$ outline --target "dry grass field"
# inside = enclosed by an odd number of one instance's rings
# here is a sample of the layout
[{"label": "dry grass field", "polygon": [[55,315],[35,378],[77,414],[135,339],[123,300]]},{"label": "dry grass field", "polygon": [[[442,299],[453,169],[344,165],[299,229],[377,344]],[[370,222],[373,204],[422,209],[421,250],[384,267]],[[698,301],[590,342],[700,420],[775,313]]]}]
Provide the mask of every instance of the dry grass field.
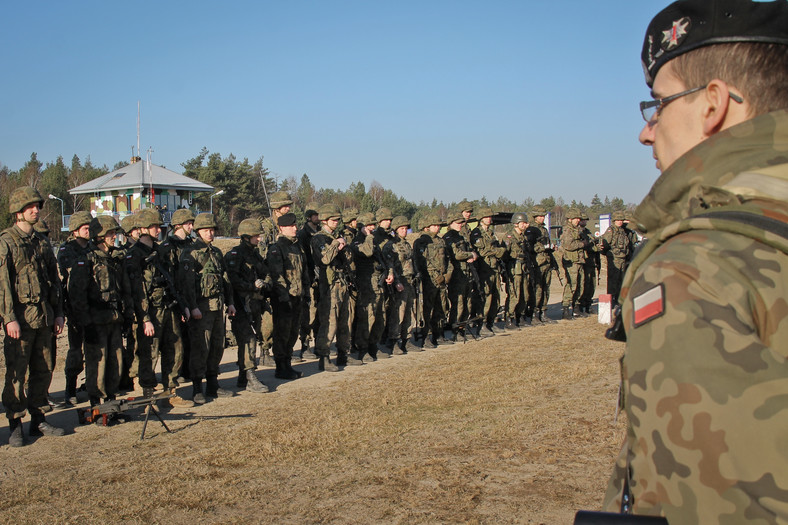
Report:
[{"label": "dry grass field", "polygon": [[[258,375],[272,390],[267,395],[244,392],[191,409],[161,409],[171,434],[152,418],[143,441],[139,439],[143,424],[139,408],[134,421],[107,427],[78,424],[75,409],[54,411],[47,419],[69,431],[63,438],[43,437],[22,448],[7,447],[8,427],[0,420],[0,523],[142,523],[295,523],[571,523],[576,509],[598,509],[624,433],[624,420],[614,421],[621,344],[607,341],[594,317],[527,329],[490,338],[387,359],[333,373],[318,372],[315,360],[296,365],[306,377],[289,383],[275,380],[272,367],[259,370]],[[221,386],[235,390],[235,348],[226,349]],[[62,397],[62,359],[51,392]],[[560,310],[555,304],[550,315],[557,319]],[[561,296],[555,286],[553,303]]]}]

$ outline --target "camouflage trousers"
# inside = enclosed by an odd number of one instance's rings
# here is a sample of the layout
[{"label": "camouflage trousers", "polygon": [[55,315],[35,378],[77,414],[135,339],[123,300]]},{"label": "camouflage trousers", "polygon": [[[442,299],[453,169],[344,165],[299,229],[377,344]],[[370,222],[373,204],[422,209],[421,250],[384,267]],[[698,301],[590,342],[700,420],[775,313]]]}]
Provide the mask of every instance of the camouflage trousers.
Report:
[{"label": "camouflage trousers", "polygon": [[[14,339],[6,335],[4,339],[4,353],[6,370],[5,383],[2,395],[2,402],[9,419],[22,418],[28,409],[32,416],[39,416],[43,414],[40,408],[48,405],[47,394],[49,386],[51,382],[54,365],[50,346],[52,341],[52,327],[44,327],[35,329],[23,325],[19,339]],[[27,380],[27,392],[25,392],[25,384]]]},{"label": "camouflage trousers", "polygon": [[319,320],[315,346],[316,352],[319,356],[329,356],[329,344],[336,338],[336,345],[339,352],[349,353],[351,346],[351,333],[355,304],[351,302],[348,285],[343,280],[337,280],[329,286],[323,285],[319,293],[320,298],[318,306]]},{"label": "camouflage trousers", "polygon": [[291,297],[288,301],[283,303],[276,300],[272,300],[271,304],[273,311],[273,355],[275,359],[291,359],[294,345],[298,338],[300,326],[300,317],[302,310],[302,301],[300,297]]},{"label": "camouflage trousers", "polygon": [[527,273],[514,274],[511,281],[507,285],[507,306],[506,310],[509,318],[513,321],[524,315],[530,317],[533,310],[533,303],[534,295],[531,289],[531,280]]},{"label": "camouflage trousers", "polygon": [[247,305],[238,308],[235,315],[231,319],[231,327],[237,343],[238,357],[237,363],[240,370],[252,370],[256,369],[256,357],[257,341],[262,330],[263,320],[263,306],[261,300],[251,299],[247,299]]},{"label": "camouflage trousers", "polygon": [[402,278],[401,281],[403,288],[402,292],[395,292],[391,299],[391,305],[387,312],[387,320],[388,338],[394,340],[402,339],[404,341],[408,340],[411,335],[414,316],[414,306],[416,298],[415,288],[411,281],[406,278]]},{"label": "camouflage trousers", "polygon": [[446,310],[444,309],[445,303],[448,303],[448,294],[445,287],[437,287],[430,281],[423,282],[423,316],[425,327],[425,334],[428,329],[434,337],[441,337],[446,321]]},{"label": "camouflage trousers", "polygon": [[[155,314],[150,317],[154,327],[154,337],[145,336],[143,324],[138,326],[137,339],[138,375],[141,387],[155,387],[157,383],[155,372],[156,366],[160,359],[161,369],[161,382],[164,388],[175,388],[178,384],[174,381],[178,376],[183,358],[183,349],[181,337],[181,330],[180,315],[171,308],[160,308],[155,310]],[[223,337],[224,330],[222,330],[222,349],[224,344]]]},{"label": "camouflage trousers", "polygon": [[583,289],[583,282],[584,276],[582,263],[575,263],[564,259],[563,263],[566,281],[564,287],[562,302],[562,307],[573,307],[582,295]]},{"label": "camouflage trousers", "polygon": [[472,285],[470,279],[459,270],[455,270],[450,281],[448,289],[449,308],[448,323],[449,327],[456,331],[453,327],[455,323],[464,321],[470,317],[472,296],[471,297]]},{"label": "camouflage trousers", "polygon": [[85,344],[84,342],[86,386],[88,394],[93,398],[106,398],[113,395],[117,392],[122,370],[122,354],[123,350],[122,327],[121,323],[109,323],[111,324],[91,325],[85,330]]},{"label": "camouflage trousers", "polygon": [[206,305],[205,309],[201,308],[202,319],[189,319],[189,325],[191,346],[190,367],[190,372],[192,380],[218,376],[220,363],[224,354],[226,329],[223,304],[218,310],[209,310]]},{"label": "camouflage trousers", "polygon": [[482,289],[482,293],[475,298],[474,315],[483,315],[486,324],[490,324],[494,323],[500,306],[500,290],[499,286],[500,276],[497,271],[489,274],[479,274]]},{"label": "camouflage trousers", "polygon": [[552,269],[548,263],[537,267],[536,271],[537,277],[534,287],[534,305],[535,309],[542,311],[546,310],[549,303],[550,290],[552,273]]},{"label": "camouflage trousers", "polygon": [[582,294],[578,301],[579,304],[590,307],[593,302],[593,298],[596,290],[596,266],[592,263],[583,264],[583,281]]},{"label": "camouflage trousers", "polygon": [[76,378],[84,369],[84,330],[75,324],[69,318],[68,323],[68,330],[67,334],[69,347],[67,351],[64,372],[67,377],[72,377]]},{"label": "camouflage trousers", "polygon": [[612,301],[617,304],[618,302],[627,262],[623,259],[619,259],[608,257],[607,262],[607,293],[612,295]]},{"label": "camouflage trousers", "polygon": [[383,334],[385,327],[384,325],[385,321],[383,314],[383,305],[384,297],[382,292],[375,291],[372,287],[362,286],[358,293],[355,315],[356,321],[356,326],[354,336],[354,341],[356,345],[360,350],[364,350],[379,343]]},{"label": "camouflage trousers", "polygon": [[309,287],[309,301],[302,301],[302,312],[300,318],[300,323],[299,336],[302,341],[316,338],[320,320],[318,313],[318,304],[321,298],[320,293],[317,288]]}]

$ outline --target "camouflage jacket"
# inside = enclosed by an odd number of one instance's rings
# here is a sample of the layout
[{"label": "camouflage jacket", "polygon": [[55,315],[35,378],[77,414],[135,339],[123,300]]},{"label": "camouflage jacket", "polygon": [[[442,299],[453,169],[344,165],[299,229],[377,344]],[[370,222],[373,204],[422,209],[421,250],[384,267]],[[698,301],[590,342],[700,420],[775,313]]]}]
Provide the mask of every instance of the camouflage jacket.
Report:
[{"label": "camouflage jacket", "polygon": [[788,519],[788,471],[785,467],[785,446],[788,436],[786,393],[788,389],[788,240],[761,227],[756,219],[743,223],[724,219],[709,212],[742,213],[786,227],[788,220],[788,111],[778,111],[749,120],[713,136],[690,150],[661,175],[635,214],[639,227],[650,239],[631,262],[621,292],[627,346],[622,361],[622,403],[628,418],[627,437],[603,505],[608,510],[618,510],[626,478],[637,514],[663,514],[672,525],[695,523],[785,523]]},{"label": "camouflage jacket", "polygon": [[[383,293],[384,284],[381,282],[389,275],[394,275],[393,262],[383,254],[382,247],[391,238],[378,236],[374,232],[368,235],[360,234],[353,246],[357,272],[357,277],[359,288],[369,287],[376,293]],[[378,245],[378,240],[382,243]]]},{"label": "camouflage jacket", "polygon": [[165,241],[159,244],[159,255],[166,261],[171,273],[173,277],[177,275],[179,266],[180,257],[186,248],[194,242],[194,237],[188,236],[183,240],[174,235],[168,235]]},{"label": "camouflage jacket", "polygon": [[[137,323],[150,322],[156,315],[158,309],[175,307],[180,301],[181,307],[185,307],[184,299],[181,293],[175,291],[185,289],[176,282],[177,277],[167,258],[162,256],[160,252],[162,246],[154,241],[153,246],[149,248],[144,242],[138,241],[126,253],[124,266],[129,285],[134,310]],[[168,284],[162,269],[167,273],[172,285]]]},{"label": "camouflage jacket", "polygon": [[337,281],[346,281],[352,278],[348,271],[350,260],[352,260],[352,247],[348,243],[340,252],[337,239],[342,238],[341,233],[337,231],[331,232],[324,228],[312,235],[310,251],[314,260],[314,266],[318,274],[321,290],[327,290]]},{"label": "camouflage jacket", "polygon": [[264,301],[263,290],[255,287],[255,282],[259,279],[267,283],[266,287],[270,288],[272,284],[267,264],[259,252],[258,248],[243,237],[240,244],[226,253],[224,259],[228,277],[234,293],[234,304],[244,308],[248,307],[247,301],[252,300]]},{"label": "camouflage jacket", "polygon": [[507,247],[501,244],[495,237],[492,230],[492,226],[485,228],[480,225],[473,229],[471,233],[471,244],[475,247],[479,257],[477,261],[477,267],[480,274],[485,275],[489,275],[497,271],[500,259],[504,257],[507,251]]},{"label": "camouflage jacket", "polygon": [[52,264],[52,260],[42,256],[40,236],[26,233],[14,225],[0,233],[0,317],[4,326],[10,322],[17,321],[21,327],[29,327],[35,329],[53,325],[55,317],[63,317],[63,306],[59,289],[49,283],[58,282],[58,268]]},{"label": "camouflage jacket", "polygon": [[629,260],[632,254],[632,245],[630,232],[623,227],[619,227],[614,224],[612,224],[599,239],[602,246],[602,253],[606,255],[609,260],[614,260],[622,263]]},{"label": "camouflage jacket", "polygon": [[528,274],[534,263],[534,255],[531,243],[526,232],[519,232],[515,227],[507,235],[508,244],[507,263],[511,276]]},{"label": "camouflage jacket", "polygon": [[124,269],[124,251],[114,249],[108,253],[102,251],[91,242],[87,253],[78,259],[70,271],[68,287],[71,309],[71,321],[83,327],[93,324],[101,324],[120,323],[133,315],[133,308],[127,275]]},{"label": "camouflage jacket", "polygon": [[527,233],[532,232],[532,248],[535,254],[535,261],[538,267],[550,265],[552,261],[551,254],[552,256],[551,241],[547,227],[542,224],[534,222],[526,231]]},{"label": "camouflage jacket", "polygon": [[308,292],[310,283],[307,277],[306,263],[304,254],[299,245],[297,238],[290,238],[283,235],[279,235],[277,242],[270,247],[266,261],[273,281],[273,297],[280,302],[288,302],[291,297],[304,298]]},{"label": "camouflage jacket", "polygon": [[583,237],[581,229],[577,226],[572,225],[568,220],[561,236],[562,260],[578,264],[583,264],[586,260],[586,253],[585,249],[587,242]]},{"label": "camouflage jacket", "polygon": [[408,282],[412,282],[417,273],[414,258],[413,247],[404,239],[396,236],[383,246],[383,253],[386,258],[392,261],[395,274],[404,277]]},{"label": "camouflage jacket", "polygon": [[445,242],[449,260],[454,268],[452,278],[456,280],[464,280],[466,283],[471,277],[471,271],[468,259],[472,258],[474,254],[473,250],[460,231],[450,230],[442,237]]},{"label": "camouflage jacket", "polygon": [[209,245],[200,239],[197,239],[186,248],[181,256],[177,279],[185,300],[187,307],[191,310],[198,308],[203,311],[219,311],[226,305],[234,305],[234,297],[231,283],[227,274],[221,251],[213,245]]},{"label": "camouflage jacket", "polygon": [[437,287],[447,285],[451,277],[451,272],[452,268],[449,262],[445,241],[440,237],[430,232],[424,232],[414,243],[414,256],[416,264],[422,279],[422,284],[430,284]]}]

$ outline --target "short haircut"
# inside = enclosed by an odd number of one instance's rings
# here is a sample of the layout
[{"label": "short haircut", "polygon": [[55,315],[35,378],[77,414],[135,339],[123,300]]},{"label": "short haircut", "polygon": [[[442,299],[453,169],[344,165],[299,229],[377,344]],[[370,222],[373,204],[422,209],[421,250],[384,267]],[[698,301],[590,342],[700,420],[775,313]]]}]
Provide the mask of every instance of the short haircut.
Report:
[{"label": "short haircut", "polygon": [[720,79],[738,89],[751,108],[751,117],[782,109],[788,109],[788,45],[743,42],[720,44],[705,46],[683,54],[670,61],[674,74],[688,89],[705,85],[715,79]]}]

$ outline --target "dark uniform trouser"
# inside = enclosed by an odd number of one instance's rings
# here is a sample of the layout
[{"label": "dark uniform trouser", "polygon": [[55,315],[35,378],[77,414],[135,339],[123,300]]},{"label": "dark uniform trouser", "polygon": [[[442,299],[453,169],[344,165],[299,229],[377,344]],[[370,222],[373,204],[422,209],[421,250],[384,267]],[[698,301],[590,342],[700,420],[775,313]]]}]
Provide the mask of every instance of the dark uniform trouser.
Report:
[{"label": "dark uniform trouser", "polygon": [[238,362],[239,370],[252,370],[256,369],[256,341],[255,330],[259,335],[262,323],[261,306],[259,301],[250,299],[249,301],[249,311],[247,312],[245,308],[239,308],[231,319],[231,325],[233,333],[236,339],[238,351]]},{"label": "dark uniform trouser", "polygon": [[350,352],[353,309],[350,300],[348,285],[341,279],[328,286],[321,286],[318,310],[319,320],[316,341],[316,351],[319,356],[329,356],[329,344],[336,337],[337,351],[346,354]]},{"label": "dark uniform trouser", "polygon": [[507,311],[509,319],[515,321],[521,316],[525,315],[528,311],[529,303],[532,301],[529,276],[526,272],[519,274],[513,274],[511,282],[507,283],[508,291],[508,307]]},{"label": "dark uniform trouser", "polygon": [[465,321],[470,315],[471,292],[472,288],[471,282],[467,276],[463,274],[461,270],[455,269],[454,273],[448,287],[448,293],[450,306],[448,322],[453,331],[457,331],[454,327],[455,323]]},{"label": "dark uniform trouser", "polygon": [[[139,367],[138,373],[141,387],[155,387],[157,383],[155,373],[157,361],[161,359],[161,368],[162,384],[165,389],[174,388],[178,385],[175,381],[180,369],[183,357],[183,351],[180,327],[180,316],[171,308],[158,308],[150,320],[154,326],[154,337],[149,337],[144,334],[144,326],[140,324],[137,334],[138,343],[137,352]],[[205,312],[202,319],[205,319]]]},{"label": "dark uniform trouser", "polygon": [[536,267],[539,280],[535,285],[535,295],[536,295],[534,303],[537,310],[544,311],[546,310],[549,302],[552,269],[549,263]]},{"label": "dark uniform trouser", "polygon": [[88,395],[96,398],[113,396],[117,391],[122,369],[122,353],[123,349],[122,336],[122,325],[118,323],[90,325],[87,330],[84,344],[86,384]]},{"label": "dark uniform trouser", "polygon": [[484,316],[486,325],[494,324],[500,304],[500,291],[498,286],[499,278],[499,273],[496,271],[489,274],[481,274],[479,275],[482,288],[484,293],[479,295],[476,300],[477,304],[475,307],[475,311]]},{"label": "dark uniform trouser", "polygon": [[[300,317],[302,310],[302,301],[300,297],[291,297],[288,303],[282,303],[276,300],[272,300],[273,316],[273,351],[274,359],[291,359],[294,345],[298,338],[300,326]],[[284,306],[285,304],[289,304],[289,309]]]},{"label": "dark uniform trouser", "polygon": [[[7,335],[4,338],[4,351],[6,371],[5,384],[2,395],[2,401],[8,419],[22,418],[28,409],[33,417],[44,417],[40,407],[48,405],[47,392],[51,381],[54,364],[50,347],[52,339],[52,327],[45,327],[34,329],[23,326],[19,339],[13,339]],[[26,379],[28,385],[26,394],[25,385]]]},{"label": "dark uniform trouser", "polygon": [[315,337],[319,328],[319,324],[320,320],[318,316],[318,309],[317,305],[320,299],[320,294],[317,288],[310,287],[309,292],[309,296],[310,300],[308,304],[304,301],[302,303],[302,313],[300,319],[300,325],[299,336],[302,341],[306,341]]},{"label": "dark uniform trouser", "polygon": [[68,337],[69,347],[67,351],[64,372],[67,377],[72,377],[76,378],[84,369],[84,330],[75,324],[69,318],[68,323]]},{"label": "dark uniform trouser", "polygon": [[388,312],[388,337],[393,340],[399,339],[406,341],[410,338],[411,334],[413,320],[415,299],[415,289],[411,281],[407,278],[402,278],[401,283],[404,289],[400,292],[395,292],[391,302],[391,306]]},{"label": "dark uniform trouser", "polygon": [[429,329],[433,336],[437,338],[442,336],[443,325],[445,318],[442,299],[441,288],[437,287],[430,281],[423,282],[423,315],[425,327]]},{"label": "dark uniform trouser", "polygon": [[592,259],[583,264],[583,287],[582,296],[580,297],[578,302],[583,306],[590,307],[593,302],[593,296],[595,292],[596,284],[596,266]]},{"label": "dark uniform trouser", "polygon": [[192,380],[214,377],[218,377],[220,364],[223,356],[225,341],[225,320],[222,306],[217,310],[209,310],[206,305],[205,309],[201,308],[202,319],[190,319],[189,323],[190,327],[191,348],[190,371]]},{"label": "dark uniform trouser", "polygon": [[612,301],[617,304],[623,280],[625,266],[626,264],[625,260],[621,259],[608,258],[607,271],[607,293],[612,295]]},{"label": "dark uniform trouser", "polygon": [[360,287],[358,295],[355,314],[356,320],[355,336],[354,338],[357,348],[364,351],[380,342],[384,330],[383,305],[383,293],[376,292],[370,285]]},{"label": "dark uniform trouser", "polygon": [[562,307],[573,307],[582,294],[583,288],[583,264],[566,260],[562,260],[565,271],[566,281],[563,294],[562,303]]}]

